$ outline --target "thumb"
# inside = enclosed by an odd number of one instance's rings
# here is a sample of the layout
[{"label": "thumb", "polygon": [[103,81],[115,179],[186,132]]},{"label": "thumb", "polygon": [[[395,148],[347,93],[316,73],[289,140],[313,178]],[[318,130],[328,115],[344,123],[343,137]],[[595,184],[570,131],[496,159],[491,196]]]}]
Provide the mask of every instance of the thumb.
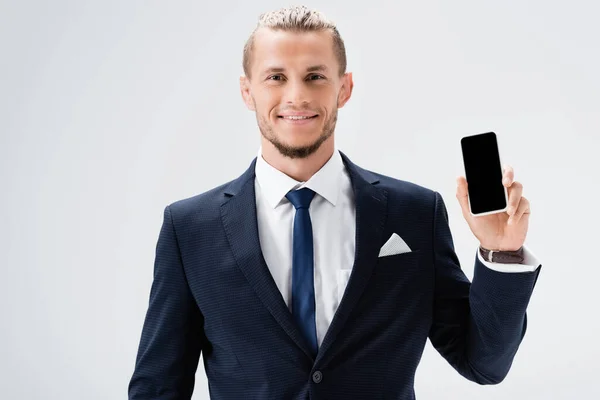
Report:
[{"label": "thumb", "polygon": [[457,186],[456,196],[458,200],[462,210],[463,214],[465,217],[470,215],[469,209],[468,196],[468,186],[465,176],[460,176],[456,178]]}]

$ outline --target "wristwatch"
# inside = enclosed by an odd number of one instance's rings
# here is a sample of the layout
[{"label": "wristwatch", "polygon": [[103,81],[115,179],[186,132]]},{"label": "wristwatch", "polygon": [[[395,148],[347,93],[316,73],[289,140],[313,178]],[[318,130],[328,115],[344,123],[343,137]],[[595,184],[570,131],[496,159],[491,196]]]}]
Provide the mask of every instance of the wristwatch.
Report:
[{"label": "wristwatch", "polygon": [[489,262],[502,263],[522,263],[524,259],[524,252],[522,247],[515,251],[498,251],[487,249],[479,245],[479,250],[481,255],[483,259]]}]

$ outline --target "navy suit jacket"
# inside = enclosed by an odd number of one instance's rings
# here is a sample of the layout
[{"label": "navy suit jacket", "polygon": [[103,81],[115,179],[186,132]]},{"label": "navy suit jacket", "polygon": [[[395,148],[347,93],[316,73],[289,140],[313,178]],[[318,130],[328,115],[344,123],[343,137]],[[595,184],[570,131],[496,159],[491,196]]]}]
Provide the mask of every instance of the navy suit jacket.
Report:
[{"label": "navy suit jacket", "polygon": [[[355,262],[343,297],[315,359],[311,355],[308,345],[296,326],[263,258],[258,235],[254,186],[256,157],[241,177],[196,196],[167,205],[156,248],[153,282],[133,373],[128,387],[129,399],[189,399],[192,394],[201,351],[211,399],[414,399],[414,378],[427,338],[442,356],[464,377],[480,384],[497,384],[505,378],[526,330],[526,309],[541,267],[530,273],[502,273],[486,268],[476,257],[472,284],[461,269],[455,252],[444,201],[438,192],[361,168],[341,153],[345,165],[349,171],[356,200],[356,241]],[[379,258],[379,250],[393,232],[399,234],[413,251]]]}]

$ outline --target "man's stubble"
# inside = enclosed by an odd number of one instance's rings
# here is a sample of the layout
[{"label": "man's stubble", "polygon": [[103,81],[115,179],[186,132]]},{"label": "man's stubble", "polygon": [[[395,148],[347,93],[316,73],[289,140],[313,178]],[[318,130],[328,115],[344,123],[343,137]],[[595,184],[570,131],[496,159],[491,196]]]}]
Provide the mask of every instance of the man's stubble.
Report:
[{"label": "man's stubble", "polygon": [[[257,122],[262,136],[267,140],[284,156],[292,159],[299,158],[305,158],[316,152],[327,139],[332,136],[335,130],[337,119],[338,110],[337,107],[333,107],[334,112],[327,120],[324,125],[321,133],[319,136],[313,143],[306,146],[290,146],[280,141],[275,132],[271,123],[257,112],[256,111]],[[256,102],[254,102],[255,108],[256,110]]]}]

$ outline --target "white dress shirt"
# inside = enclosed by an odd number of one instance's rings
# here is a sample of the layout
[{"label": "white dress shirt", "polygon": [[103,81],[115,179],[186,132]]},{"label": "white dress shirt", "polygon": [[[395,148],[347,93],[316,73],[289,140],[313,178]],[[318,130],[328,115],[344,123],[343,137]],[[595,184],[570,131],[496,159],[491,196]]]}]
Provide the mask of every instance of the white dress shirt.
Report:
[{"label": "white dress shirt", "polygon": [[[262,157],[262,147],[259,147],[255,172],[256,176],[255,185],[258,231],[261,248],[265,261],[287,306],[291,309],[292,275],[292,255],[293,223],[296,210],[285,196],[292,189],[310,188],[316,193],[309,208],[313,232],[314,261],[315,310],[317,341],[320,346],[340,302],[354,264],[355,248],[355,202],[350,178],[337,147],[330,159],[307,182],[299,182],[268,164]],[[485,261],[477,251],[479,259],[486,266],[499,272],[522,272],[535,270],[539,265],[537,258],[524,246],[524,264],[510,264],[492,263]]]}]

